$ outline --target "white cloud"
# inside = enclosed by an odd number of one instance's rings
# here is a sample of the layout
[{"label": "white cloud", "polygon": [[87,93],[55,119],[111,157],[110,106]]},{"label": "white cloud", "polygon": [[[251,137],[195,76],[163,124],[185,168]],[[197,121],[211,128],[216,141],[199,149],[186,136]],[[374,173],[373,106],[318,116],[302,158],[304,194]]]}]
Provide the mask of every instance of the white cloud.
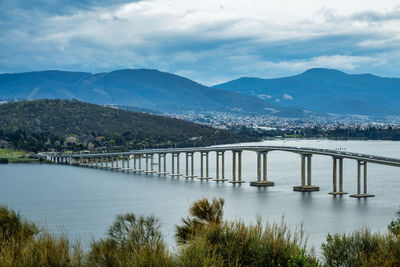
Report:
[{"label": "white cloud", "polygon": [[399,60],[400,22],[396,16],[398,1],[388,0],[378,2],[374,0],[306,0],[300,1],[286,0],[274,1],[252,0],[247,1],[209,0],[198,1],[176,0],[148,0],[131,3],[80,10],[68,15],[59,14],[42,16],[28,10],[19,25],[5,29],[0,37],[0,71],[7,71],[8,68],[28,70],[29,66],[48,68],[76,69],[90,71],[100,71],[126,67],[140,68],[138,67],[156,68],[181,74],[186,74],[191,78],[210,84],[241,76],[259,76],[266,77],[287,75],[300,72],[312,67],[325,67],[351,71],[370,68],[371,73],[377,67],[389,69],[388,62],[392,62],[394,56]]},{"label": "white cloud", "polygon": [[283,98],[289,100],[293,100],[294,99],[293,96],[290,95],[285,93],[284,95],[283,93]]}]

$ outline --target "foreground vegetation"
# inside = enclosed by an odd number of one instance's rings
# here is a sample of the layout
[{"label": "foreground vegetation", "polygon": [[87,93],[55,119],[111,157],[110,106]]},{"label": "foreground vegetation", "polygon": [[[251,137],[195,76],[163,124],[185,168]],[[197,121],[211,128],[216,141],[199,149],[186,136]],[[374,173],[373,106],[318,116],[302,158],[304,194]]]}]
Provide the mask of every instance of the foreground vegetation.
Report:
[{"label": "foreground vegetation", "polygon": [[347,235],[343,234],[328,235],[326,241],[322,246],[322,258],[318,259],[307,247],[303,237],[302,230],[291,232],[284,223],[263,226],[259,219],[255,224],[247,225],[240,221],[231,222],[223,220],[223,199],[215,199],[210,203],[206,198],[195,202],[190,209],[190,216],[182,219],[182,224],[176,227],[176,237],[178,248],[172,252],[165,243],[160,228],[160,222],[154,217],[136,216],[130,213],[117,216],[114,222],[109,228],[105,238],[92,242],[90,249],[84,252],[78,243],[72,245],[65,236],[55,236],[37,227],[34,223],[24,220],[18,213],[5,207],[0,207],[0,266],[400,266],[400,218],[394,221],[388,226],[389,232],[382,234],[373,234],[366,228]]}]

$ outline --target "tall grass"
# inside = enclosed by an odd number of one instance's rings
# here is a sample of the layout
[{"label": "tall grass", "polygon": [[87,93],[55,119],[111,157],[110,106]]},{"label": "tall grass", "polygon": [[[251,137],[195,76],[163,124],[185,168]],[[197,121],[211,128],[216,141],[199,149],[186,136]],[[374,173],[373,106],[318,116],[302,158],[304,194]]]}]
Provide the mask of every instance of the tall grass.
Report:
[{"label": "tall grass", "polygon": [[260,219],[256,224],[246,225],[241,221],[231,222],[224,222],[220,224],[212,224],[202,228],[187,244],[181,247],[179,260],[183,266],[318,266],[318,262],[314,256],[307,251],[302,232],[291,232],[284,223],[263,226]]},{"label": "tall grass", "polygon": [[104,266],[261,266],[400,266],[400,235],[396,231],[400,220],[395,220],[390,224],[388,234],[372,233],[366,228],[347,234],[336,234],[327,236],[326,242],[322,244],[322,260],[317,259],[313,252],[307,248],[302,226],[294,231],[289,230],[285,223],[264,225],[258,217],[256,223],[248,225],[240,221],[223,221],[223,199],[215,199],[211,202],[206,199],[202,199],[193,203],[189,211],[190,216],[182,220],[182,225],[177,226],[176,231],[177,249],[171,252],[165,244],[158,220],[152,216],[137,216],[131,213],[118,216],[109,228],[105,238],[93,241],[89,250],[85,252],[81,249],[79,243],[71,244],[65,236],[55,236],[38,228],[35,224],[24,219],[18,213],[0,205],[0,266]]},{"label": "tall grass", "polygon": [[106,239],[101,239],[92,243],[90,251],[87,258],[87,263],[91,266],[173,266],[172,261],[172,257],[165,244],[161,233],[159,229],[160,227],[158,220],[151,216],[147,217],[137,217],[133,214],[129,213],[124,215],[118,215],[113,224],[108,231]]},{"label": "tall grass", "polygon": [[400,238],[390,233],[382,234],[376,233],[372,233],[366,228],[361,229],[349,234],[340,234],[328,235],[325,243],[321,245],[324,262],[327,266],[400,266]]},{"label": "tall grass", "polygon": [[39,231],[39,228],[33,223],[23,219],[18,213],[1,205],[0,210],[0,266],[8,267],[15,266],[82,266],[84,256],[82,251],[79,246],[71,246],[67,238],[63,236],[59,237],[55,237],[49,234],[45,231]]}]

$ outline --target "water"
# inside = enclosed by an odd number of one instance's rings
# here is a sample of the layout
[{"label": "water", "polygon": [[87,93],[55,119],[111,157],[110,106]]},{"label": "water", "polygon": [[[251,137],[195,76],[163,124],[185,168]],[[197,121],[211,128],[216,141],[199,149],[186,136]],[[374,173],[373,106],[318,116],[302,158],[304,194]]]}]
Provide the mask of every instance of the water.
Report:
[{"label": "water", "polygon": [[[142,215],[156,215],[161,219],[162,229],[170,246],[175,246],[173,238],[174,226],[180,222],[181,217],[186,216],[191,203],[200,198],[224,197],[225,201],[225,219],[241,219],[247,222],[254,222],[257,216],[268,222],[280,222],[283,215],[291,230],[303,223],[309,240],[308,244],[315,247],[318,251],[327,233],[348,232],[366,225],[375,231],[385,231],[387,226],[399,208],[400,168],[373,164],[368,164],[368,192],[377,196],[370,199],[354,199],[346,195],[342,197],[334,197],[328,194],[332,189],[332,158],[324,156],[313,156],[312,163],[313,185],[320,186],[320,192],[305,193],[293,192],[292,187],[300,184],[300,157],[296,154],[284,152],[269,152],[268,157],[268,178],[275,182],[275,187],[265,188],[250,187],[249,182],[256,179],[256,154],[252,152],[243,152],[243,179],[247,182],[238,187],[228,183],[218,183],[180,178],[162,177],[60,165],[9,164],[0,166],[0,202],[19,211],[26,218],[32,220],[56,234],[64,232],[73,240],[80,240],[87,249],[92,239],[104,237],[107,228],[117,214],[132,212]],[[305,146],[332,149],[344,149],[351,152],[356,152],[400,158],[400,142],[378,141],[336,141],[320,140],[283,141],[277,140],[263,142],[270,145]],[[352,160],[344,160],[344,190],[350,194],[356,193],[356,162]],[[231,153],[225,153],[226,178],[231,178]],[[214,177],[215,153],[210,153],[210,176]],[[199,156],[195,154],[195,175],[199,174]],[[181,160],[181,174],[184,170],[183,154]]]}]

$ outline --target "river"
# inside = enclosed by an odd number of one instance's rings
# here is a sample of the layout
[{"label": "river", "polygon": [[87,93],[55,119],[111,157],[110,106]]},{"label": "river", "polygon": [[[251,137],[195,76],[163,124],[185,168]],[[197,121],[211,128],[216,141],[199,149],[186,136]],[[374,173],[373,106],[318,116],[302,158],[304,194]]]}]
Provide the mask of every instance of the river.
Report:
[{"label": "river", "polygon": [[[56,234],[64,233],[74,240],[79,240],[85,248],[89,247],[91,240],[104,237],[106,231],[116,215],[127,212],[143,215],[155,215],[160,219],[163,231],[170,246],[174,246],[174,226],[180,223],[180,219],[188,214],[188,210],[192,202],[203,197],[221,197],[225,199],[225,218],[233,220],[241,219],[248,223],[254,222],[258,215],[266,222],[280,222],[283,216],[288,226],[293,229],[303,223],[309,246],[314,246],[318,251],[327,233],[346,233],[365,226],[375,231],[385,231],[387,226],[395,216],[400,204],[400,168],[373,164],[368,164],[368,192],[377,196],[369,199],[350,199],[349,194],[356,193],[356,162],[352,160],[344,160],[344,191],[350,193],[339,198],[328,194],[332,189],[332,158],[324,156],[312,156],[312,177],[313,185],[320,186],[321,191],[309,193],[293,192],[292,187],[300,184],[300,157],[296,154],[284,152],[269,152],[268,157],[268,179],[275,182],[275,186],[268,188],[255,188],[249,186],[249,182],[256,179],[256,154],[252,152],[243,152],[243,179],[247,182],[239,186],[226,183],[218,183],[180,178],[128,173],[63,165],[35,164],[16,164],[0,165],[0,203],[17,210],[25,217]],[[400,158],[400,142],[378,141],[283,140],[272,140],[261,143],[268,145],[282,145],[312,147],[334,149]],[[226,179],[231,177],[231,160],[230,153],[226,153]],[[214,177],[215,154],[210,152],[210,176]],[[195,154],[195,176],[199,173],[199,156]],[[184,159],[182,154],[181,163],[181,174],[183,171]]]}]

